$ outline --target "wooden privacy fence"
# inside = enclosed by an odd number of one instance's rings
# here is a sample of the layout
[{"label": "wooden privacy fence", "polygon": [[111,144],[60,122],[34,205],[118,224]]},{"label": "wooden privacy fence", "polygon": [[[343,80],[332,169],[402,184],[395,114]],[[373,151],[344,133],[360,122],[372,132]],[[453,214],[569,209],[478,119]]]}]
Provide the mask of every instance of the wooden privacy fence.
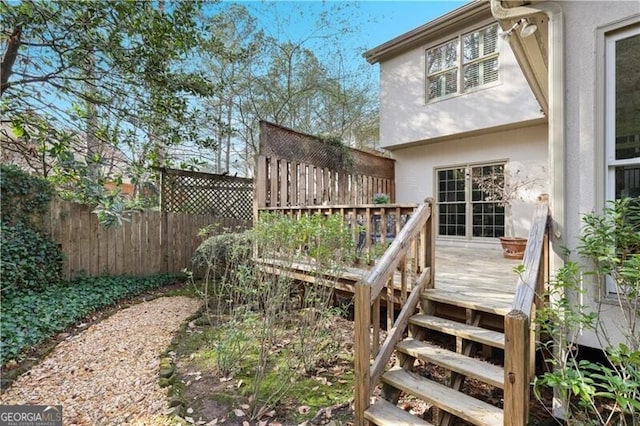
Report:
[{"label": "wooden privacy fence", "polygon": [[392,204],[395,199],[394,160],[383,156],[351,148],[263,121],[260,125],[260,150],[257,158],[255,182],[256,186],[255,197],[257,208],[295,206],[365,204],[373,203],[374,194],[381,193],[388,195]]},{"label": "wooden privacy fence", "polygon": [[66,258],[63,270],[64,279],[71,279],[83,274],[91,276],[106,275],[125,275],[140,276],[163,272],[178,273],[184,268],[191,268],[191,257],[202,240],[197,234],[199,229],[212,224],[218,224],[222,227],[249,227],[251,222],[230,218],[216,218],[211,215],[201,215],[154,211],[144,211],[132,213],[129,221],[111,229],[105,229],[98,221],[90,206],[82,205],[54,199],[51,204],[47,227],[54,241],[60,244]]}]

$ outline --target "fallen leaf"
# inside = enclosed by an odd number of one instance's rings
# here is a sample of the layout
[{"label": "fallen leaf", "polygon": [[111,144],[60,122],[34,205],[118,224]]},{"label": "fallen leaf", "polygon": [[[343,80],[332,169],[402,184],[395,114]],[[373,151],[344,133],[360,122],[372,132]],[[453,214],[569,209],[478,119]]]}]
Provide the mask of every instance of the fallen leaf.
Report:
[{"label": "fallen leaf", "polygon": [[243,410],[237,409],[233,409],[234,413],[237,417],[241,417],[245,416],[245,412]]},{"label": "fallen leaf", "polygon": [[195,422],[193,418],[188,416],[187,416],[183,419],[186,421],[191,424],[194,424]]},{"label": "fallen leaf", "polygon": [[187,414],[192,414],[194,412],[193,408],[190,407],[186,410]]},{"label": "fallen leaf", "polygon": [[308,406],[301,406],[296,410],[301,414],[305,414],[309,413],[309,412],[311,408]]},{"label": "fallen leaf", "polygon": [[244,404],[240,405],[241,408],[245,410],[249,410],[250,409],[250,405]]}]

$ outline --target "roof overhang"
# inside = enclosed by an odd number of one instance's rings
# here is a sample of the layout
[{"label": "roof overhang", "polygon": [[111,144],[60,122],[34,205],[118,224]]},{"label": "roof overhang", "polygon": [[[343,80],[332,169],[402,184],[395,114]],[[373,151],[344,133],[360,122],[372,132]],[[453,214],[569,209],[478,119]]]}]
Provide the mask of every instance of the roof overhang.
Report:
[{"label": "roof overhang", "polygon": [[374,64],[389,59],[416,47],[426,44],[428,41],[438,39],[463,30],[478,23],[483,20],[492,18],[489,1],[473,1],[438,18],[365,52],[363,56],[369,63]]},{"label": "roof overhang", "polygon": [[[538,101],[544,113],[548,116],[549,102],[549,87],[548,74],[549,70],[548,55],[549,29],[547,16],[543,12],[526,17],[528,21],[538,27],[537,31],[530,37],[523,38],[517,30],[513,32],[509,40],[510,45],[518,63],[534,95]],[[500,1],[501,5],[506,9],[542,3],[542,1],[534,1],[512,0],[510,1]],[[519,19],[497,19],[503,31],[509,30]]]}]

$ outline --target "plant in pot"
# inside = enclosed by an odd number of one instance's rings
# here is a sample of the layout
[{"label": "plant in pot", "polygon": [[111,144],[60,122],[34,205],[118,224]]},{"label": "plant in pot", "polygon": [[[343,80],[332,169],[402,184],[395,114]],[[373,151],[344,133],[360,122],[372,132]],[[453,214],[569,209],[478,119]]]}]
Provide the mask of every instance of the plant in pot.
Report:
[{"label": "plant in pot", "polygon": [[[515,200],[524,201],[524,195],[527,191],[535,186],[539,186],[544,181],[545,171],[543,166],[533,166],[527,167],[527,174],[522,163],[510,162],[502,166],[495,166],[488,168],[475,169],[472,178],[474,190],[482,191],[483,200],[497,202],[499,206],[504,207],[505,221],[505,236],[499,237],[505,258],[514,259],[522,259],[526,248],[527,238],[515,235],[514,217],[512,207]],[[539,192],[544,192],[542,186]]]}]

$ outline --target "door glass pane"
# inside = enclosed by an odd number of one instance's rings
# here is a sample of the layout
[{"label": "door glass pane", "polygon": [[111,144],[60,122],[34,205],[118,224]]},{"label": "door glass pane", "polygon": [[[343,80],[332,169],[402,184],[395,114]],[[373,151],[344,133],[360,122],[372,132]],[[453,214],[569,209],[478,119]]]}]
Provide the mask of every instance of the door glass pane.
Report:
[{"label": "door glass pane", "polygon": [[439,235],[446,236],[466,236],[466,205],[465,198],[466,186],[465,188],[466,175],[465,168],[455,168],[453,169],[439,170],[437,174],[438,180],[437,186],[438,190],[439,226]]},{"label": "door glass pane", "polygon": [[625,197],[640,197],[640,166],[623,166],[615,168],[615,198],[618,199]]},{"label": "door glass pane", "polygon": [[[615,155],[616,160],[635,158],[640,156],[640,33],[633,36],[616,41],[615,74]],[[616,192],[618,191],[616,183]]]},{"label": "door glass pane", "polygon": [[471,173],[472,195],[471,199],[472,219],[472,236],[477,237],[497,237],[504,236],[504,231],[505,213],[504,206],[501,202],[502,193],[504,186],[504,165],[498,163],[497,165],[479,166],[472,168]]}]

